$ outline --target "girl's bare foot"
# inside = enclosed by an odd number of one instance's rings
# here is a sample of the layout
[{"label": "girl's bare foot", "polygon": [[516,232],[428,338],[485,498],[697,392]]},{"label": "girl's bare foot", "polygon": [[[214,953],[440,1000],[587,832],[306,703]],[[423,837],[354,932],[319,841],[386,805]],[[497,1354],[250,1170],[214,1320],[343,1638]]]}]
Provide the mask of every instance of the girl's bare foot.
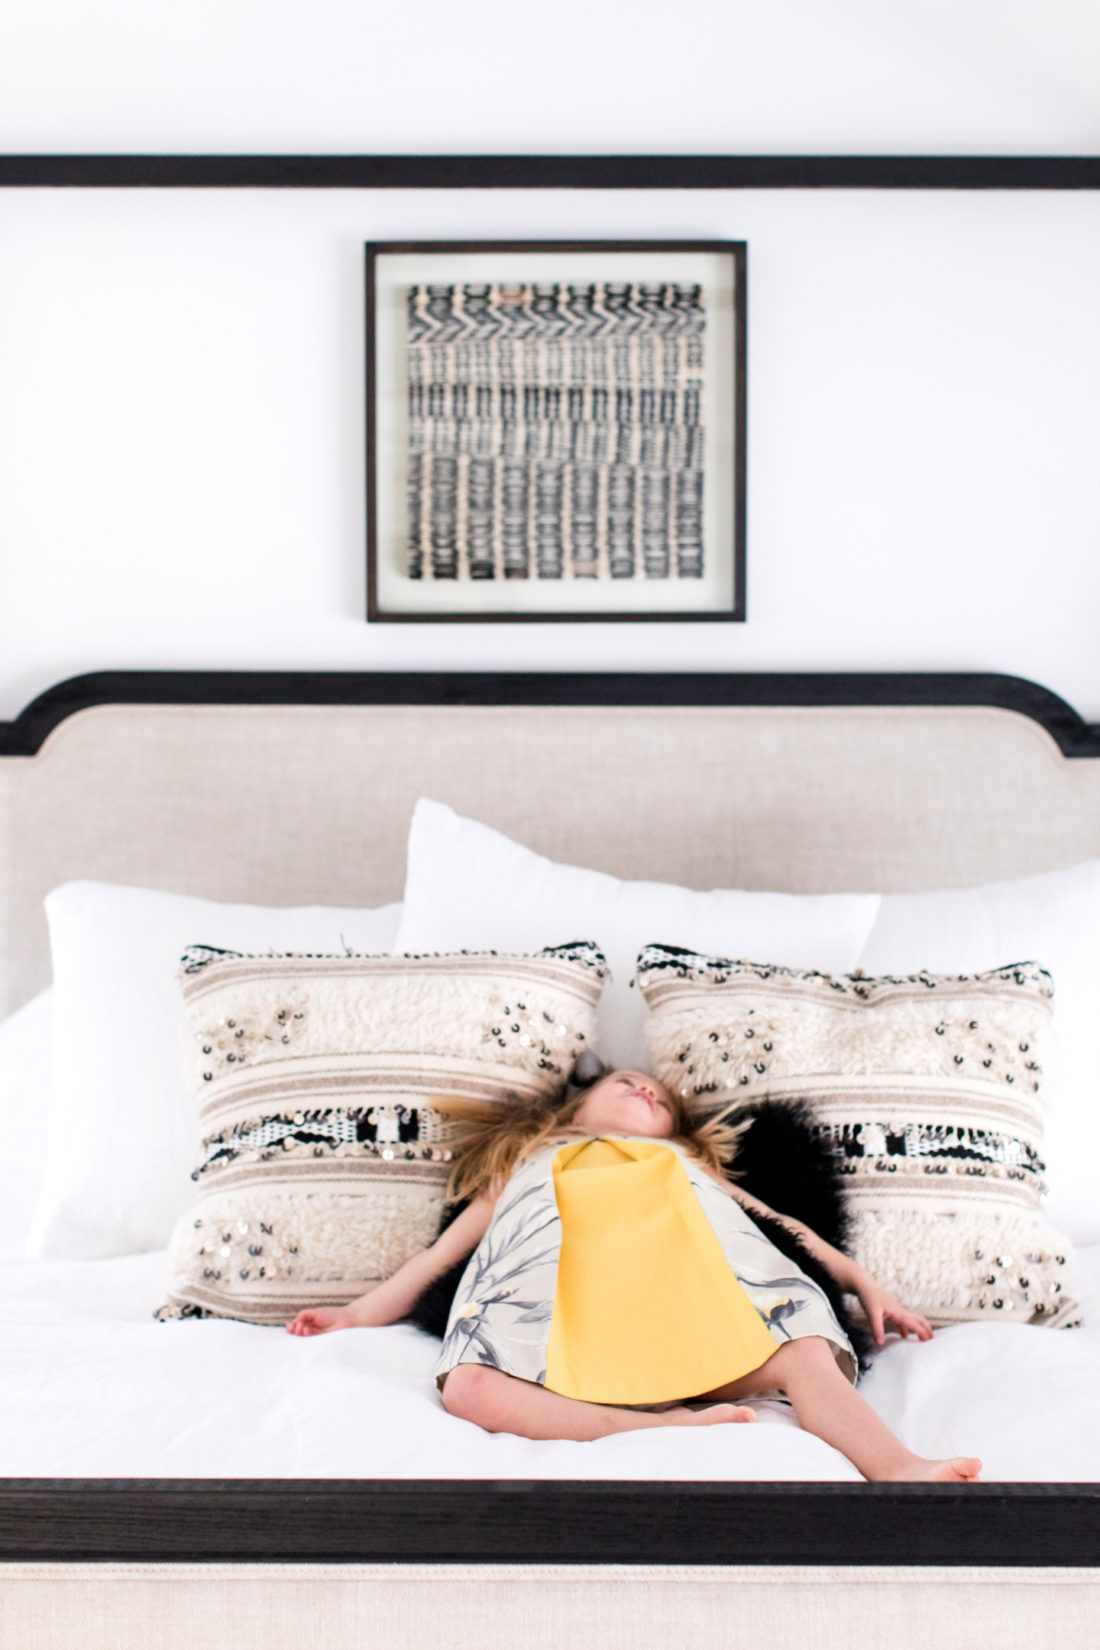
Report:
[{"label": "girl's bare foot", "polygon": [[889,1481],[928,1482],[973,1482],[979,1478],[982,1464],[978,1458],[955,1458],[947,1460],[929,1460],[917,1458],[907,1467],[891,1475]]},{"label": "girl's bare foot", "polygon": [[683,1418],[676,1424],[709,1425],[728,1423],[739,1423],[756,1422],[758,1418],[756,1411],[750,1407],[728,1403],[717,1403],[697,1411],[691,1410],[677,1411]]}]

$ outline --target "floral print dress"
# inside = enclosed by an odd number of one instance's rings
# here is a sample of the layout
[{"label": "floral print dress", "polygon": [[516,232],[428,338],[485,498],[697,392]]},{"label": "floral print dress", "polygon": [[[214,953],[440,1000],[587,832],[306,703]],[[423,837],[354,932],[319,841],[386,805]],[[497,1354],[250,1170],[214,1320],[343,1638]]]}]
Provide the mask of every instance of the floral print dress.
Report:
[{"label": "floral print dress", "polygon": [[[857,1359],[823,1291],[778,1250],[741,1207],[678,1142],[607,1136],[598,1143],[604,1155],[582,1155],[587,1142],[552,1143],[518,1169],[500,1195],[489,1228],[472,1255],[456,1292],[436,1372],[439,1386],[459,1363],[477,1363],[589,1401],[642,1405],[689,1399],[761,1366],[785,1340],[817,1335],[829,1341],[844,1375],[856,1381]],[[589,1190],[601,1200],[582,1220],[574,1195],[563,1196],[562,1171],[586,1167],[592,1161],[600,1172],[569,1175],[568,1191]],[[583,1334],[583,1322],[608,1325],[606,1334]],[[608,1180],[608,1162],[622,1158],[624,1172]]]}]

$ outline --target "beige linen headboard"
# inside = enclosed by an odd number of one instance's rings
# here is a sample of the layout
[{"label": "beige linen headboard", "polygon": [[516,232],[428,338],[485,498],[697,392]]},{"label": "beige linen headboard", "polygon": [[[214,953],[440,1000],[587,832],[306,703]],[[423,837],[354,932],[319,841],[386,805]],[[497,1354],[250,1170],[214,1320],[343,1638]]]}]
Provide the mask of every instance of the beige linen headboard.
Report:
[{"label": "beige linen headboard", "polygon": [[0,1010],[8,1013],[49,981],[43,895],[66,879],[93,878],[263,904],[373,905],[401,898],[408,819],[418,795],[430,795],[554,858],[625,876],[715,886],[811,891],[916,889],[963,885],[1060,867],[1100,854],[1100,766],[1095,735],[1055,696],[1014,678],[923,676],[320,676],[121,673],[76,679],[45,695],[0,733]]}]

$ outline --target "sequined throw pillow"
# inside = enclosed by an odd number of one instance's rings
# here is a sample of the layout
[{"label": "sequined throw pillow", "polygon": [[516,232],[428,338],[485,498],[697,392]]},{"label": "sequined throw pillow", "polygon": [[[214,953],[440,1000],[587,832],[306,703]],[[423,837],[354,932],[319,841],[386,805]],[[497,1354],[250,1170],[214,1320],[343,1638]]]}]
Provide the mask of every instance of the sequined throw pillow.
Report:
[{"label": "sequined throw pillow", "polygon": [[159,1318],[212,1314],[277,1325],[308,1305],[343,1304],[388,1275],[436,1236],[452,1156],[449,1127],[431,1102],[447,1094],[492,1101],[543,1097],[563,1084],[576,1058],[591,1040],[607,963],[595,947],[581,942],[519,957],[482,953],[416,956],[247,955],[195,946],[184,955],[180,978],[188,1023],[191,1075],[198,1097],[204,1144],[196,1203],[175,1227],[170,1247],[172,1282]]},{"label": "sequined throw pillow", "polygon": [[1080,1322],[1080,1309],[1064,1289],[1068,1241],[1048,1225],[1042,1212],[1043,1046],[1049,1031],[1052,989],[1050,974],[1029,962],[975,975],[837,976],[704,956],[653,944],[638,957],[637,981],[650,1010],[649,1037],[654,1071],[696,1113],[716,1110],[732,1101],[805,1100],[842,1157],[852,1218],[852,1255],[888,1289],[939,1326],[965,1321],[1003,1320],[1068,1327]]}]

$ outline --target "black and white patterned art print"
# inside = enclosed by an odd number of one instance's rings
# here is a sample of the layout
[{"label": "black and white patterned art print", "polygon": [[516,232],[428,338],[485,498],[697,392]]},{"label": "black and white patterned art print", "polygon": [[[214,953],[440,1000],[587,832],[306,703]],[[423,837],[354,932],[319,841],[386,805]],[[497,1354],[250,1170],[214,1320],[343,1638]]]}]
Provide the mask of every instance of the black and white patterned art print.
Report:
[{"label": "black and white patterned art print", "polygon": [[747,247],[743,241],[395,241],[365,245],[367,614],[369,621],[478,623],[745,619]]},{"label": "black and white patterned art print", "polygon": [[475,282],[411,285],[407,290],[408,458],[408,577],[414,580],[699,580],[704,574],[704,291],[699,283],[607,281],[588,282]]}]

